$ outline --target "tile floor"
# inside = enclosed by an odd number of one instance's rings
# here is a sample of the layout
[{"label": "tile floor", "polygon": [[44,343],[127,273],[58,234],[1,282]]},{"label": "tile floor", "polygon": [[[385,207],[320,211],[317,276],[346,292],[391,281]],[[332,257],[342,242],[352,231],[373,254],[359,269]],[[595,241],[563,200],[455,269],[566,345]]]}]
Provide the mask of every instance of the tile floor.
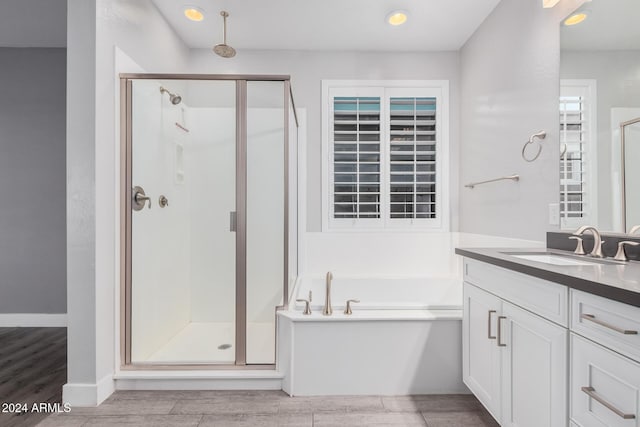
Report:
[{"label": "tile floor", "polygon": [[118,391],[97,408],[75,408],[68,414],[53,414],[40,423],[39,427],[87,427],[103,426],[194,427],[285,426],[290,427],[381,426],[474,427],[494,427],[498,425],[472,395],[396,396],[368,396],[290,397],[280,391]]},{"label": "tile floor", "polygon": [[61,401],[62,387],[67,378],[66,361],[67,332],[65,328],[28,328],[0,328],[0,404],[4,405],[0,410],[0,427],[32,427],[46,417],[46,413],[28,412],[17,414],[3,412],[10,408],[4,406],[13,403],[26,404],[29,408],[34,403],[55,403]]}]

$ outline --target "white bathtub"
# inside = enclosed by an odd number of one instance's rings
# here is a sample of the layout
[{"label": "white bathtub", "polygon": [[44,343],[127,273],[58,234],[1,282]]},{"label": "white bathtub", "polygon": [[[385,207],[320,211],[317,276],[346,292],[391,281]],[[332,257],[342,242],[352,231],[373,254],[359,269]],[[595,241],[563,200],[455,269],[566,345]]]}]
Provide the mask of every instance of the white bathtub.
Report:
[{"label": "white bathtub", "polygon": [[[331,298],[334,310],[343,310],[348,299],[357,299],[361,302],[352,305],[354,313],[360,310],[460,310],[462,306],[462,288],[460,279],[419,277],[342,277],[335,275],[332,281]],[[308,299],[310,290],[312,294],[312,311],[322,310],[325,300],[325,279],[304,277],[297,281],[290,306],[301,311],[304,307],[304,303],[296,302],[297,299]]]},{"label": "white bathtub", "polygon": [[[318,278],[302,278],[297,280],[288,310],[278,312],[278,370],[284,374],[283,389],[291,395],[380,395],[469,393],[462,380],[462,281],[458,279],[410,278],[372,278],[335,276],[332,285],[333,316],[322,316],[322,309],[325,299],[325,280]],[[313,297],[311,316],[302,314],[304,303],[295,303],[295,299],[308,297],[310,290]],[[342,314],[346,299],[360,299],[360,304],[353,304],[353,315]]]}]

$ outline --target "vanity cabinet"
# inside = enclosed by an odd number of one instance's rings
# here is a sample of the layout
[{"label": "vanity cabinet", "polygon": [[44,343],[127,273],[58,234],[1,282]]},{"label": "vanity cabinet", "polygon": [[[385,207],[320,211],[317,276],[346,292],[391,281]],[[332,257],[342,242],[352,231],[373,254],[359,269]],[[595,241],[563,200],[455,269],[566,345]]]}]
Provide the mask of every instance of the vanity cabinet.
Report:
[{"label": "vanity cabinet", "polygon": [[502,360],[502,399],[503,403],[502,426],[519,427],[566,426],[567,414],[567,339],[568,333],[566,329],[505,301],[502,309],[504,320]]},{"label": "vanity cabinet", "polygon": [[[502,426],[537,427],[566,427],[568,418],[567,387],[568,330],[564,325],[568,324],[567,313],[567,289],[563,286],[530,278],[523,275],[471,260],[465,260],[463,340],[463,381]],[[563,322],[558,324],[549,318]]]},{"label": "vanity cabinet", "polygon": [[571,418],[574,423],[582,427],[598,427],[607,426],[614,427],[637,426],[640,415],[640,364],[598,344],[584,338],[577,334],[571,333],[571,386],[570,390],[571,402]]},{"label": "vanity cabinet", "polygon": [[571,290],[571,348],[570,371],[571,421],[582,427],[594,427],[609,426],[614,427],[637,426],[640,418],[640,308],[621,303],[576,290]]},{"label": "vanity cabinet", "polygon": [[499,298],[468,283],[464,283],[463,346],[463,376],[464,382],[490,413],[499,421],[501,417],[501,364],[500,349],[497,344],[497,329],[496,321],[502,310],[502,302]]},{"label": "vanity cabinet", "polygon": [[463,381],[502,426],[519,427],[623,427],[640,426],[640,307],[629,305],[556,283],[473,259],[464,258]]}]

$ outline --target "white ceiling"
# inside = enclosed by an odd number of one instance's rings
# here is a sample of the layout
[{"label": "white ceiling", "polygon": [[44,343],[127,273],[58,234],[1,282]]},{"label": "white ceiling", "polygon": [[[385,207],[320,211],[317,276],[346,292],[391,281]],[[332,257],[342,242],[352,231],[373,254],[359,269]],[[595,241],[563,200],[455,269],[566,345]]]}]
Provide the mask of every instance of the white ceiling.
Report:
[{"label": "white ceiling", "polygon": [[66,47],[66,22],[67,0],[0,0],[0,47]]},{"label": "white ceiling", "polygon": [[[222,18],[218,12],[226,9],[230,14],[228,21],[228,44],[238,49],[338,50],[377,51],[428,51],[457,50],[462,46],[497,4],[499,0],[266,0],[152,0],[184,42],[191,48],[210,48],[214,45],[222,42]],[[407,23],[398,27],[392,27],[385,22],[386,15],[393,10],[405,9],[410,13]],[[205,10],[205,20],[200,22],[191,22],[183,16],[184,5],[195,5]]]},{"label": "white ceiling", "polygon": [[568,27],[563,25],[561,33],[562,49],[573,50],[625,50],[640,49],[640,0],[593,0],[584,5],[579,9],[586,9],[589,17],[580,24]]}]

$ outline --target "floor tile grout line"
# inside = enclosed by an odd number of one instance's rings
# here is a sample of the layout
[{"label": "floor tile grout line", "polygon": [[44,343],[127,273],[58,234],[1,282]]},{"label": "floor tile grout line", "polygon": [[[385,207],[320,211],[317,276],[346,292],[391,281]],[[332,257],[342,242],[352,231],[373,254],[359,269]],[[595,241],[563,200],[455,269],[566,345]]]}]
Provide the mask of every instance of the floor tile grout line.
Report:
[{"label": "floor tile grout line", "polygon": [[178,404],[182,399],[176,399],[175,403],[174,404],[170,410],[169,411],[169,415],[171,415],[173,411],[176,407]]},{"label": "floor tile grout line", "polygon": [[429,427],[429,423],[426,417],[424,412],[421,411],[420,413],[425,423],[426,427]]}]

